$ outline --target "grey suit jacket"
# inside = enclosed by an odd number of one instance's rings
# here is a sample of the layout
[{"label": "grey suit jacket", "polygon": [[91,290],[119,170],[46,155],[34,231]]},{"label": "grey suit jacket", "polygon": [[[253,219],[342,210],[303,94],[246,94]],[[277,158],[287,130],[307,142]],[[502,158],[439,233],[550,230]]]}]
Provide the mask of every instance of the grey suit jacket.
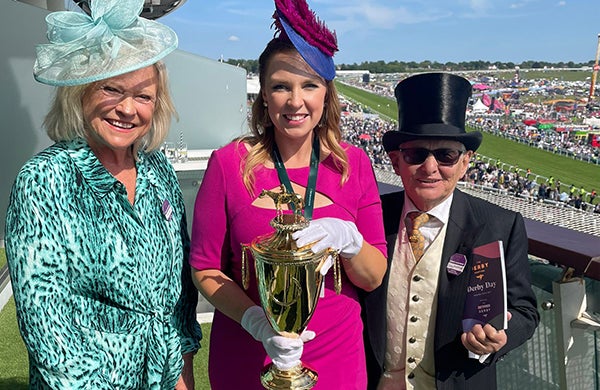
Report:
[{"label": "grey suit jacket", "polygon": [[[528,241],[522,216],[517,213],[501,208],[490,203],[455,190],[444,244],[439,277],[437,319],[435,328],[434,343],[437,389],[496,389],[495,362],[511,350],[522,344],[531,337],[539,321],[535,296],[531,288],[531,280],[528,259]],[[498,352],[494,354],[483,364],[468,358],[468,352],[461,343],[463,306],[465,300],[467,283],[471,272],[472,248],[498,240],[503,240],[507,277],[507,290],[508,308],[512,315],[507,331],[507,344]],[[369,293],[361,292],[369,382],[369,389],[375,389],[383,371],[386,328],[386,303],[390,264],[399,228],[404,199],[403,191],[382,195],[384,223],[388,244],[388,270],[380,287]],[[467,258],[467,266],[459,276],[450,275],[446,270],[450,256],[455,253],[463,253]]]}]

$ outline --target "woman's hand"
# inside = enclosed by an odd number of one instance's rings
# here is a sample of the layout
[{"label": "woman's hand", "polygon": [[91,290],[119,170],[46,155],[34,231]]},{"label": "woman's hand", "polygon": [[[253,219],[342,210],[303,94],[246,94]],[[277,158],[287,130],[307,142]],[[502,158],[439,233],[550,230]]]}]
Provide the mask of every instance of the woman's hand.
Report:
[{"label": "woman's hand", "polygon": [[300,358],[302,354],[304,342],[311,340],[315,337],[315,333],[311,331],[304,331],[300,337],[294,338],[282,336],[275,332],[268,321],[262,308],[258,306],[252,306],[246,310],[242,318],[241,324],[244,329],[254,337],[257,341],[261,341],[267,353],[277,368],[281,370],[287,370],[300,364]]},{"label": "woman's hand", "polygon": [[178,380],[177,384],[175,386],[175,390],[194,390],[195,386],[195,382],[193,372],[193,359],[194,353],[188,353],[183,355],[184,366],[183,367],[182,373]]},{"label": "woman's hand", "polygon": [[336,218],[320,218],[322,219],[312,220],[307,228],[295,232],[291,235],[296,241],[298,248],[314,242],[315,244],[311,247],[312,253],[317,253],[328,248],[331,248],[338,251],[341,256],[347,259],[351,259],[359,253],[363,245],[363,237],[358,230],[355,223]]}]

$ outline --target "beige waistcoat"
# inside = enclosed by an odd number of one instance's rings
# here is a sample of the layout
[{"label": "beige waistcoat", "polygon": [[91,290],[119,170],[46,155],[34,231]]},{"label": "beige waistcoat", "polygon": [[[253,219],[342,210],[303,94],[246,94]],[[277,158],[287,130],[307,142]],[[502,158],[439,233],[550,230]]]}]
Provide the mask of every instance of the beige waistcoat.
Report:
[{"label": "beige waistcoat", "polygon": [[416,262],[409,242],[404,222],[402,222],[394,251],[387,294],[387,336],[384,373],[378,386],[378,390],[435,389],[435,374],[433,340],[437,302],[437,292],[439,271],[446,228],[445,224],[429,246],[420,261]]}]

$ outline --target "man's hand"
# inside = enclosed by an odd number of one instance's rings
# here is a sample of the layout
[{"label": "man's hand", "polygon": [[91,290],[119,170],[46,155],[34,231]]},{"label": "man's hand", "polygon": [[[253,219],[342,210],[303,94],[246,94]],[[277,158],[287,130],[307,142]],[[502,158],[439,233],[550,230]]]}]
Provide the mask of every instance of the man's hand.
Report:
[{"label": "man's hand", "polygon": [[[480,356],[487,355],[498,352],[507,342],[507,337],[505,331],[495,329],[492,325],[488,324],[482,327],[481,325],[477,324],[468,332],[462,333],[461,340],[466,349],[475,354]],[[511,316],[511,312],[507,312],[507,320],[510,320]]]}]

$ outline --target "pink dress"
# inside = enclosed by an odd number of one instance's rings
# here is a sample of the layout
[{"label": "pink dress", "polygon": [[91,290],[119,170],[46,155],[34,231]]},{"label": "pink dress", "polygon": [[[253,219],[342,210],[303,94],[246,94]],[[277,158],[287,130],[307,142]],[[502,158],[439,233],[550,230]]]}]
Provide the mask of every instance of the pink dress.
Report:
[{"label": "pink dress", "polygon": [[[241,179],[240,166],[247,152],[244,146],[232,142],[212,154],[195,203],[190,259],[190,264],[197,269],[219,269],[229,276],[241,286],[241,243],[249,244],[256,236],[271,233],[274,229],[268,224],[275,215],[274,209],[265,209],[251,205],[254,200],[247,191]],[[342,293],[338,296],[334,290],[333,272],[329,271],[325,281],[325,296],[319,300],[316,310],[306,329],[316,331],[316,338],[305,344],[301,361],[318,372],[318,381],[314,389],[365,389],[367,380],[360,310],[356,289],[344,274],[342,280]],[[340,187],[340,174],[331,156],[322,161],[319,166],[316,191],[332,200],[333,204],[314,209],[313,218],[334,217],[355,222],[364,239],[384,253],[386,248],[379,194],[370,160],[362,150],[351,145],[343,144],[349,159],[350,175],[345,185]],[[270,360],[263,347],[236,322],[215,310],[211,333],[209,361],[209,374],[212,390],[251,389],[263,390],[259,376],[262,369]],[[264,189],[273,189],[279,185],[277,170],[261,166],[255,173],[256,193]],[[290,180],[306,187],[309,168],[287,169]],[[246,294],[259,304],[252,257],[248,255],[250,268],[250,286]]]}]

